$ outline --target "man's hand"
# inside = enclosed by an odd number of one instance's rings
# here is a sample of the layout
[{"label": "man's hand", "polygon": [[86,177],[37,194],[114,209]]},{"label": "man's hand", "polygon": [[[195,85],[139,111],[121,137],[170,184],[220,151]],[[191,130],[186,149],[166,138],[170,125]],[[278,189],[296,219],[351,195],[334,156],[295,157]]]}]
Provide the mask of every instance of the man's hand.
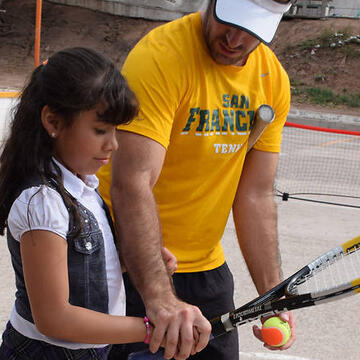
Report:
[{"label": "man's hand", "polygon": [[[291,336],[289,340],[283,346],[279,347],[275,347],[268,345],[264,343],[264,346],[270,350],[285,350],[291,347],[295,341],[296,337],[296,323],[295,318],[292,312],[288,311],[290,312],[284,312],[278,315],[281,319],[288,322],[290,326],[291,332]],[[253,328],[253,332],[256,338],[263,342],[264,341],[261,334],[261,330],[258,326],[254,325]],[[270,317],[265,317],[261,319],[262,324],[263,323]]]},{"label": "man's hand", "polygon": [[198,308],[194,306],[181,301],[174,297],[170,299],[164,299],[152,301],[146,307],[148,316],[151,322],[155,327],[150,340],[150,351],[156,352],[161,344],[165,348],[164,357],[168,359],[174,358],[178,360],[183,360],[200,351],[207,345],[211,331],[211,325]]}]

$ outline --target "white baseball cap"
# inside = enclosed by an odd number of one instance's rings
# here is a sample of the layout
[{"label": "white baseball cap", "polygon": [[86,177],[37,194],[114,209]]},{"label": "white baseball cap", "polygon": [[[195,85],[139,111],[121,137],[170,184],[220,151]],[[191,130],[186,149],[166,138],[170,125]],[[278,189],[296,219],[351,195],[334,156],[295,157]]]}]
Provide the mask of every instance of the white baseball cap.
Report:
[{"label": "white baseball cap", "polygon": [[215,0],[214,11],[214,16],[216,20],[222,23],[236,27],[249,33],[257,38],[261,41],[267,44],[271,42],[274,36],[283,14],[289,10],[293,1],[269,0]]}]

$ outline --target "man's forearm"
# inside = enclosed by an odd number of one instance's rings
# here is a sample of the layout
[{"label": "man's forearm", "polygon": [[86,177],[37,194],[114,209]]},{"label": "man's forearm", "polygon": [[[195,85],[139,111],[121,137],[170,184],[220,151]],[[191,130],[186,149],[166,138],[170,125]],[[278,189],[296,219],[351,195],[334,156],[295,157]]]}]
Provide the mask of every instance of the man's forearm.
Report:
[{"label": "man's forearm", "polygon": [[277,233],[277,210],[276,205],[273,199],[273,194],[270,192],[260,197],[252,198],[249,194],[247,199],[243,201],[239,201],[233,210],[234,220],[236,227],[237,235],[240,247],[257,290],[261,294],[265,292],[277,284],[282,279],[281,268],[281,261],[278,244]]},{"label": "man's forearm", "polygon": [[173,293],[172,284],[161,255],[161,233],[160,226],[156,204],[151,190],[142,187],[134,188],[121,189],[113,188],[111,192],[117,233],[121,252],[127,269],[134,284],[141,294],[145,303],[147,299],[152,299],[160,294],[163,295]]}]

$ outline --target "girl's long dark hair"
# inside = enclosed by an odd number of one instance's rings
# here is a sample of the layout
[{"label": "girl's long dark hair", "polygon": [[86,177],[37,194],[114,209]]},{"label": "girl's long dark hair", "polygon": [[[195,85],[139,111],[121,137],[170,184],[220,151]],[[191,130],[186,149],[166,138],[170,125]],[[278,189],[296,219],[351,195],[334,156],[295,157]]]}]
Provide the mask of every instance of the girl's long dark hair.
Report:
[{"label": "girl's long dark hair", "polygon": [[5,143],[0,159],[0,234],[4,234],[7,218],[12,204],[19,194],[19,190],[31,179],[40,177],[45,185],[49,178],[55,180],[71,212],[77,212],[72,200],[64,190],[60,170],[55,166],[57,170],[54,175],[54,164],[52,157],[53,141],[43,127],[41,121],[41,112],[44,106],[48,105],[51,111],[61,115],[68,127],[79,112],[92,109],[101,101],[107,106],[102,121],[116,125],[130,122],[133,117],[137,114],[138,106],[137,100],[119,71],[109,59],[96,51],[79,47],[68,49],[58,52],[49,58],[46,64],[40,65],[34,70],[28,83],[23,90],[18,105],[14,110],[9,137]]}]

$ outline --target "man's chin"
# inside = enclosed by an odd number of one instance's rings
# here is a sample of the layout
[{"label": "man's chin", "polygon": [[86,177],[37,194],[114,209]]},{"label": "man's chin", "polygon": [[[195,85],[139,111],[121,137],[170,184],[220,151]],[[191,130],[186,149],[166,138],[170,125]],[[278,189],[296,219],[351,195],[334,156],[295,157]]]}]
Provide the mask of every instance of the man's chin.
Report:
[{"label": "man's chin", "polygon": [[212,54],[212,57],[215,62],[220,65],[237,66],[241,66],[247,61],[240,57],[231,57],[225,56],[221,54]]}]

